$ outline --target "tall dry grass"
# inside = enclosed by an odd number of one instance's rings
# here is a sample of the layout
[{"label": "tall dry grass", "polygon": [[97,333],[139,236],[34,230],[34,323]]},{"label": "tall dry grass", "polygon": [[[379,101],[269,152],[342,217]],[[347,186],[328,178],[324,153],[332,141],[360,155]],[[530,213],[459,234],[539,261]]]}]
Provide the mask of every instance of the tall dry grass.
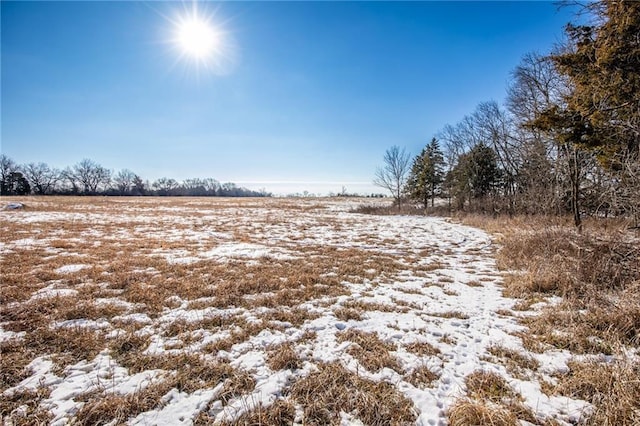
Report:
[{"label": "tall dry grass", "polygon": [[[506,272],[504,295],[529,301],[522,305],[524,309],[547,296],[559,296],[562,302],[545,308],[537,315],[522,321],[530,328],[520,335],[526,348],[540,352],[549,349],[566,349],[575,354],[605,354],[611,357],[596,357],[591,361],[570,363],[568,373],[557,376],[558,384],[551,392],[589,401],[594,407],[593,413],[583,422],[588,425],[618,425],[627,426],[640,424],[640,359],[628,354],[640,348],[640,236],[623,221],[600,219],[587,220],[582,234],[575,231],[567,218],[521,217],[493,219],[481,216],[462,217],[464,223],[490,231],[500,243],[497,260],[499,267]],[[480,415],[478,407],[464,406],[465,410]]]}]

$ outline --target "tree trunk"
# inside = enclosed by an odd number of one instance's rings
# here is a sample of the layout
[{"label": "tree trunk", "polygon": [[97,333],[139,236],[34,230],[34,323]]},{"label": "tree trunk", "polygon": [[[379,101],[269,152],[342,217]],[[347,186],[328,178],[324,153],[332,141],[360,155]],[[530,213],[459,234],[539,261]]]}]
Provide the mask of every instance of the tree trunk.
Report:
[{"label": "tree trunk", "polygon": [[574,146],[573,150],[573,154],[571,164],[571,179],[572,195],[571,193],[572,200],[571,204],[574,222],[574,224],[580,234],[582,231],[582,223],[580,213],[579,203],[580,193],[580,163],[579,154],[578,150]]},{"label": "tree trunk", "polygon": [[434,207],[435,191],[435,186],[432,182],[431,187],[431,205],[432,209]]}]

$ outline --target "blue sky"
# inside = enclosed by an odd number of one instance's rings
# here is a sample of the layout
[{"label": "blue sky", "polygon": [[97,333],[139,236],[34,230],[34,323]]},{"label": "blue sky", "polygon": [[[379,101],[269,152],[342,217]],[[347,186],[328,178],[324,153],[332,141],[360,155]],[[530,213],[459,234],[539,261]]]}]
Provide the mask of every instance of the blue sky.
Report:
[{"label": "blue sky", "polygon": [[526,52],[545,52],[562,39],[563,26],[572,19],[571,11],[546,2],[201,2],[197,9],[223,34],[224,67],[200,67],[173,43],[176,20],[194,5],[183,2],[1,2],[2,152],[19,163],[42,162],[61,168],[87,157],[115,171],[126,167],[152,181],[165,175],[180,180],[191,177],[209,177],[279,193],[310,191],[324,193],[331,191],[383,192],[370,183],[386,149],[397,144],[415,155],[446,123],[454,124],[485,100],[503,101],[510,73]]}]

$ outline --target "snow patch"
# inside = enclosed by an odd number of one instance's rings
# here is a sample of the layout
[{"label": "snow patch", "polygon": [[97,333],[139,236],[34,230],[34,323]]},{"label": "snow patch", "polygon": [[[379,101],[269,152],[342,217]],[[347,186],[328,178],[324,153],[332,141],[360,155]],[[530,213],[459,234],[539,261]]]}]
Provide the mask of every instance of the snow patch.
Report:
[{"label": "snow patch", "polygon": [[70,265],[65,265],[56,269],[55,272],[63,274],[72,273],[74,273],[86,268],[90,268],[90,265],[82,264],[68,264]]}]

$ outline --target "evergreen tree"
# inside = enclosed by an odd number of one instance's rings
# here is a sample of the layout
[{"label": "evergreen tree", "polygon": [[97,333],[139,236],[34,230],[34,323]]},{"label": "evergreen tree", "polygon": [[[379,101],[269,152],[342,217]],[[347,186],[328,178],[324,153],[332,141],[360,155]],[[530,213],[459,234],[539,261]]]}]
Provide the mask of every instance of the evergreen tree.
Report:
[{"label": "evergreen tree", "polygon": [[22,173],[18,171],[12,171],[8,176],[6,180],[3,185],[2,191],[2,195],[26,195],[30,194],[31,190],[29,183]]},{"label": "evergreen tree", "polygon": [[414,160],[410,172],[406,190],[411,198],[421,201],[426,209],[430,200],[433,208],[436,195],[440,195],[442,191],[442,184],[444,180],[444,156],[439,146],[437,139],[433,138],[431,141]]},{"label": "evergreen tree", "polygon": [[569,48],[557,55],[552,55],[552,59],[562,74],[569,78],[573,88],[567,100],[574,122],[578,121],[588,130],[581,135],[580,146],[584,148],[597,149],[602,164],[609,168],[620,168],[620,160],[631,155],[637,157],[640,146],[640,32],[640,1],[607,0],[586,5],[599,19],[596,25],[584,26],[567,25],[566,31],[569,38]]},{"label": "evergreen tree", "polygon": [[500,183],[501,175],[497,160],[497,156],[494,150],[482,143],[478,143],[467,153],[462,155],[451,173],[452,188],[459,208],[463,207],[466,200],[480,199],[494,193]]}]

